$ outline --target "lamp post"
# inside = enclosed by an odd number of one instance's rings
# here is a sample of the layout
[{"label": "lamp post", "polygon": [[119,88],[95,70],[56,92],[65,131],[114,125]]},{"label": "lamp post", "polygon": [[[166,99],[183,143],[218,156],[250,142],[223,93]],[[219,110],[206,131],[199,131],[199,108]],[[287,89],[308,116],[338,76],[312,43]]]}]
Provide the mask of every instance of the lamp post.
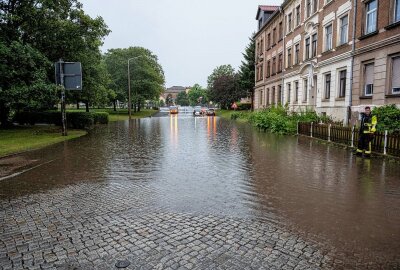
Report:
[{"label": "lamp post", "polygon": [[128,108],[129,120],[131,120],[131,95],[130,78],[130,61],[133,60],[134,60],[143,56],[144,55],[139,55],[141,56],[138,56],[128,59]]}]

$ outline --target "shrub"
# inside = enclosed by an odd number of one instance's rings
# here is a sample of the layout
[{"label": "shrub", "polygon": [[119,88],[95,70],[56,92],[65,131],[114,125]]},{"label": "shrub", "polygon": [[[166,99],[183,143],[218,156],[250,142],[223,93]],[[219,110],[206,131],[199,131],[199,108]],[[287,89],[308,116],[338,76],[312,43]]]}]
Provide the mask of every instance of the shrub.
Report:
[{"label": "shrub", "polygon": [[94,124],[108,124],[109,120],[109,113],[105,112],[97,112],[93,113],[94,120]]},{"label": "shrub", "polygon": [[87,129],[91,128],[94,123],[94,117],[93,113],[83,112],[67,112],[67,126],[70,127],[77,129]]},{"label": "shrub", "polygon": [[237,107],[238,105],[237,110],[241,111],[242,110],[250,110],[251,108],[251,103],[239,103],[238,102]]},{"label": "shrub", "polygon": [[378,123],[377,126],[377,130],[380,131],[388,130],[390,132],[400,132],[400,109],[395,106],[397,105],[392,104],[379,107],[375,107],[372,112],[373,115],[377,116]]}]

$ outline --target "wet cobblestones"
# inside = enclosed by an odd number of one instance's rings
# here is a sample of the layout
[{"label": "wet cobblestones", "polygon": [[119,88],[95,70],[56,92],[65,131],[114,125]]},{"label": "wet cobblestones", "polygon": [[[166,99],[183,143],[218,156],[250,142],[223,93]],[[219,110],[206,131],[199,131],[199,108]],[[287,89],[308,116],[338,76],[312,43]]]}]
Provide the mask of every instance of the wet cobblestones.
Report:
[{"label": "wet cobblestones", "polygon": [[334,264],[333,258],[324,253],[314,244],[307,242],[272,223],[235,217],[173,212],[166,209],[154,209],[152,202],[152,191],[143,186],[109,185],[98,183],[71,186],[17,198],[0,199],[0,269],[116,269],[115,264],[119,259],[127,259],[132,263],[127,269],[310,269],[330,269]]}]

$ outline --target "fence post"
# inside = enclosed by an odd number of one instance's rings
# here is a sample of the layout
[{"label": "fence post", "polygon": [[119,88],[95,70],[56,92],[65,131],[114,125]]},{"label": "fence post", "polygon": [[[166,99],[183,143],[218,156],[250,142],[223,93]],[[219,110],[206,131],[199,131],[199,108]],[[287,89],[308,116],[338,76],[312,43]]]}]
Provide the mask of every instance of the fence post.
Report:
[{"label": "fence post", "polygon": [[297,135],[299,135],[299,121],[297,121]]},{"label": "fence post", "polygon": [[332,141],[331,140],[331,124],[329,124],[328,127],[328,142]]},{"label": "fence post", "polygon": [[313,122],[311,122],[310,135],[312,138],[313,136]]},{"label": "fence post", "polygon": [[385,131],[384,146],[384,153],[382,154],[386,155],[387,153],[387,140],[388,132],[386,129]]},{"label": "fence post", "polygon": [[351,139],[351,147],[354,147],[354,135],[355,127],[353,124],[352,128]]}]

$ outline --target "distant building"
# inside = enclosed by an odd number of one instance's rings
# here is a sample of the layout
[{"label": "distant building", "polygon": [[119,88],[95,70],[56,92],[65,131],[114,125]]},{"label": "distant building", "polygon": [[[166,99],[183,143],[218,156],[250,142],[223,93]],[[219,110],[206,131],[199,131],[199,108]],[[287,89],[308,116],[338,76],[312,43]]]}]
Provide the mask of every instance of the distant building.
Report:
[{"label": "distant building", "polygon": [[187,92],[187,87],[179,86],[173,86],[171,87],[166,89],[160,98],[166,102],[168,102],[169,98],[172,102],[173,103],[175,103],[175,101],[179,93],[183,92]]}]

